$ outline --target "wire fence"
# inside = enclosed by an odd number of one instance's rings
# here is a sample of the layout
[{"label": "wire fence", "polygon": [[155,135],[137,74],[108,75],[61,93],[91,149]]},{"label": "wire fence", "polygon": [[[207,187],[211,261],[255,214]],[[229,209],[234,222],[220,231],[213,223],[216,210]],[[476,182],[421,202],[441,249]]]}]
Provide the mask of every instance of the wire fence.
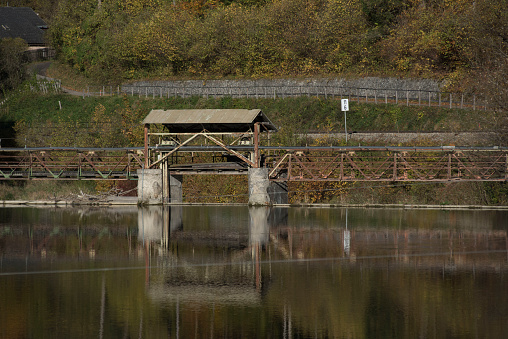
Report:
[{"label": "wire fence", "polygon": [[120,86],[90,86],[79,94],[83,96],[97,96],[128,95],[149,98],[167,98],[176,97],[185,98],[195,96],[207,98],[220,98],[224,97],[239,98],[272,99],[298,97],[303,96],[330,99],[348,99],[352,102],[378,104],[394,104],[410,106],[421,106],[476,110],[483,110],[496,109],[495,105],[488,102],[483,96],[472,93],[456,93],[425,90],[403,89],[385,89],[360,87],[312,86],[293,86],[289,85],[283,86],[242,86],[238,85],[224,86],[217,86],[205,85],[201,87],[194,86],[162,85],[122,85]]},{"label": "wire fence", "polygon": [[85,97],[92,96],[103,96],[126,95],[149,98],[186,98],[196,96],[206,98],[221,98],[225,97],[238,98],[273,99],[281,98],[308,97],[331,99],[349,99],[349,102],[379,104],[391,104],[411,106],[441,107],[450,109],[487,110],[495,110],[500,108],[485,98],[485,96],[467,92],[459,93],[417,89],[394,89],[359,87],[346,87],[318,85],[306,85],[302,86],[288,85],[240,85],[236,82],[226,86],[221,86],[206,84],[199,86],[186,86],[181,83],[170,83],[166,85],[148,85],[130,84],[114,86],[110,85],[98,86],[88,86],[82,90],[71,90],[61,87],[61,81],[37,75],[38,80],[36,88],[32,88],[33,91],[50,92],[64,92]]}]

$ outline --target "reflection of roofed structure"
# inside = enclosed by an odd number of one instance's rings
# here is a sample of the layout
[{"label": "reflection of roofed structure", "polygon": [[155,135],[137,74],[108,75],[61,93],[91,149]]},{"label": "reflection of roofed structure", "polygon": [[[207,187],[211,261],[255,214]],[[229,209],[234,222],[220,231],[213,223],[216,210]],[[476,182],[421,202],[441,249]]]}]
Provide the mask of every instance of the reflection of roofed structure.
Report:
[{"label": "reflection of roofed structure", "polygon": [[174,302],[178,301],[185,302],[192,302],[204,304],[212,304],[255,305],[261,303],[261,295],[251,286],[213,286],[191,285],[187,286],[169,285],[158,285],[152,284],[148,292],[152,299],[161,302]]}]

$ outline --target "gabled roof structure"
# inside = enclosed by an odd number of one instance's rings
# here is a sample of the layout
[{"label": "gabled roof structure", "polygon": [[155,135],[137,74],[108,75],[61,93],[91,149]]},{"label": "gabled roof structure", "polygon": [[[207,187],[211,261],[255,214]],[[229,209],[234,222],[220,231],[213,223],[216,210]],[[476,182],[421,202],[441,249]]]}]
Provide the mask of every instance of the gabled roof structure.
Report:
[{"label": "gabled roof structure", "polygon": [[[152,110],[143,121],[145,139],[144,143],[145,163],[145,168],[151,168],[164,162],[173,154],[181,150],[195,138],[203,137],[217,145],[230,154],[235,156],[252,167],[259,167],[260,163],[259,142],[260,133],[264,131],[271,132],[278,130],[260,109],[192,109],[190,110]],[[149,146],[150,142],[150,135],[165,136],[173,136],[178,145],[174,147],[153,163],[149,164],[150,154]],[[233,148],[234,144],[243,138],[252,138],[253,144],[252,161]],[[229,145],[219,138],[214,134],[226,134],[233,135],[237,138]],[[161,133],[149,133],[151,124],[162,124],[166,130]]]},{"label": "gabled roof structure", "polygon": [[21,38],[26,41],[29,46],[45,46],[44,35],[44,30],[48,28],[47,24],[30,8],[26,7],[0,7],[0,39],[7,38]]},{"label": "gabled roof structure", "polygon": [[271,131],[277,131],[276,127],[260,109],[193,109],[189,110],[152,110],[147,117],[143,120],[143,124],[162,124],[167,128],[170,133],[198,133],[203,131],[225,133],[234,133],[245,132],[249,130],[254,130],[254,123],[261,123],[264,130]]}]

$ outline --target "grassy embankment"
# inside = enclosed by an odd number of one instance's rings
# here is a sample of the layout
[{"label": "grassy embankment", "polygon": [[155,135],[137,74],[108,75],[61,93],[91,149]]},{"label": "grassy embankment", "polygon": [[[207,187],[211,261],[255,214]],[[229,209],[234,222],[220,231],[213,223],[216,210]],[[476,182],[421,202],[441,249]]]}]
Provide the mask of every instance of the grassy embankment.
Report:
[{"label": "grassy embankment", "polygon": [[[315,140],[307,140],[296,137],[311,131],[330,132],[341,132],[345,129],[338,99],[307,98],[263,99],[234,99],[230,98],[206,99],[197,97],[160,99],[116,96],[110,97],[75,97],[63,94],[36,95],[27,91],[11,97],[0,109],[0,123],[14,125],[16,146],[93,146],[110,147],[142,144],[142,133],[140,121],[152,108],[174,109],[193,108],[261,108],[280,129],[271,139],[271,145],[326,144],[344,145],[344,140],[325,138]],[[508,185],[501,183],[406,184],[388,185],[357,183],[353,184],[331,183],[297,184],[291,183],[291,202],[380,203],[448,204],[508,204]],[[351,103],[347,121],[349,130],[362,131],[376,130],[381,131],[447,131],[498,130],[504,115],[496,112],[464,110],[426,107],[409,107],[391,104],[385,105]],[[89,194],[107,190],[114,186],[115,182],[90,182],[82,181],[69,183],[31,181],[1,184],[0,199],[57,199],[81,192]],[[185,180],[185,200],[195,202],[245,202],[247,198],[246,177],[187,176]],[[424,138],[410,145],[436,145],[430,138]],[[497,140],[478,140],[471,145],[494,145]],[[78,80],[72,88],[80,88]]]}]

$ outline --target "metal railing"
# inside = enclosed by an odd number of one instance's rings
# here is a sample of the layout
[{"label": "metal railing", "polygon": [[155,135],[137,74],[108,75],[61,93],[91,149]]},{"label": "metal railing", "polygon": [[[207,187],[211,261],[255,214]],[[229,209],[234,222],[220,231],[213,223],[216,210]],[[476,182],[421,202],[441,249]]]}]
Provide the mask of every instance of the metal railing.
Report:
[{"label": "metal railing", "polygon": [[[262,165],[269,169],[270,181],[383,181],[387,182],[406,181],[447,182],[452,181],[508,181],[508,147],[494,147],[474,148],[449,146],[435,147],[373,147],[350,146],[346,147],[262,147],[263,158]],[[144,156],[142,148],[107,148],[101,149],[62,147],[58,148],[0,148],[0,180],[31,179],[137,179],[136,169],[143,168]],[[207,165],[192,161],[192,152],[211,152],[210,147],[193,146],[189,148],[183,146],[178,164],[188,164],[188,168],[178,169],[183,174],[196,174],[194,166]],[[153,147],[153,152],[166,152],[169,148],[162,150]],[[249,148],[240,145],[241,152],[249,152]],[[222,152],[220,147],[214,148],[219,156]],[[221,169],[220,173],[229,174]]]}]

